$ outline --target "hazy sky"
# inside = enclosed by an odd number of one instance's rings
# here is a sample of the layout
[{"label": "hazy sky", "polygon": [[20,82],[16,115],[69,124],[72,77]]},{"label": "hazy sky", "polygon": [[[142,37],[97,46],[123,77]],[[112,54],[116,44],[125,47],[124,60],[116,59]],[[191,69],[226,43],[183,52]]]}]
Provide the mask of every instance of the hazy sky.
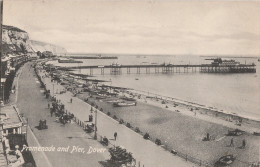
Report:
[{"label": "hazy sky", "polygon": [[70,52],[111,53],[141,53],[154,54],[158,53],[163,54],[219,54],[252,55],[260,54],[260,1],[176,1],[140,1],[120,0],[116,1],[108,0],[105,1],[83,0],[4,0],[4,24],[16,26],[28,32],[31,39],[52,43],[65,47]]}]

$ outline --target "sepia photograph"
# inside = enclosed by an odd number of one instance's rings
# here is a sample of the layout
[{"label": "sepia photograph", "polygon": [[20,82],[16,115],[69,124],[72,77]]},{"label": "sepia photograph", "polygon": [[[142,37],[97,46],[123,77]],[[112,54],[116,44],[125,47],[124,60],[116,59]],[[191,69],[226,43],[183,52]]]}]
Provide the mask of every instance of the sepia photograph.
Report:
[{"label": "sepia photograph", "polygon": [[0,167],[260,167],[260,0],[254,0],[0,0],[0,53],[1,57],[0,122]]}]

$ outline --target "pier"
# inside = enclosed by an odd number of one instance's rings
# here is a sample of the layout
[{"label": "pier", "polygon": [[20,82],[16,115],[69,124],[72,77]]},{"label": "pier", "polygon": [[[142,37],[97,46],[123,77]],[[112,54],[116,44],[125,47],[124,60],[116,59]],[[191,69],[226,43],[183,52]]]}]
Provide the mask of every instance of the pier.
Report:
[{"label": "pier", "polygon": [[255,64],[250,64],[228,65],[218,65],[212,64],[190,65],[183,65],[165,64],[155,65],[157,64],[143,65],[127,65],[111,64],[113,65],[97,66],[81,66],[63,67],[59,67],[57,68],[61,70],[84,69],[89,69],[89,73],[90,75],[97,74],[105,75],[106,74],[114,75],[127,74],[149,74],[153,73],[156,74],[161,73],[165,74],[176,73],[194,73],[198,72],[205,73],[255,73],[256,71]]}]

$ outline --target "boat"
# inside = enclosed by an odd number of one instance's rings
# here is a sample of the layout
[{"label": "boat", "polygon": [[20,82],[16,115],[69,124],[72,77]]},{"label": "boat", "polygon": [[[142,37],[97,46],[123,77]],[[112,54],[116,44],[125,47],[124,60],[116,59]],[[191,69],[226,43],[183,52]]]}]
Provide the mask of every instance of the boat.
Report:
[{"label": "boat", "polygon": [[120,102],[113,103],[113,106],[116,107],[123,107],[132,106],[136,106],[137,102],[131,103],[121,102]]},{"label": "boat", "polygon": [[79,59],[118,59],[118,57],[116,56],[103,56],[100,54],[99,54],[95,56],[70,56],[70,58]]},{"label": "boat", "polygon": [[226,135],[231,136],[240,136],[244,134],[245,132],[241,130],[237,129],[236,129],[232,131],[228,131],[228,134]]},{"label": "boat", "polygon": [[58,59],[58,62],[61,63],[83,63],[83,61],[79,61],[71,59]]},{"label": "boat", "polygon": [[228,166],[233,163],[236,158],[232,155],[225,155],[227,156],[223,156],[220,158],[219,159],[215,164],[216,167]]},{"label": "boat", "polygon": [[129,101],[136,101],[134,98],[124,97],[121,98],[121,99]]}]

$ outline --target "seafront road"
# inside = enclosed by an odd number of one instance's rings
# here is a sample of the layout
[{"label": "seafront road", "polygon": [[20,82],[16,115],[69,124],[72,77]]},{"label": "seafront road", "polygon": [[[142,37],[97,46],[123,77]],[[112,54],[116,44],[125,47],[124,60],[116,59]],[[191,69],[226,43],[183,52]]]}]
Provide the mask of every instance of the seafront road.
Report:
[{"label": "seafront road", "polygon": [[[55,147],[55,151],[45,152],[32,152],[38,167],[46,167],[50,166],[57,167],[78,167],[85,166],[96,167],[103,166],[98,162],[103,161],[109,158],[109,154],[106,150],[104,153],[97,153],[87,154],[87,152],[90,147],[99,148],[104,148],[100,143],[94,140],[87,134],[76,124],[66,124],[65,126],[61,124],[56,122],[54,117],[51,117],[48,107],[48,101],[43,94],[33,68],[31,68],[31,63],[26,63],[20,72],[21,72],[17,82],[19,86],[16,90],[18,96],[17,99],[17,106],[21,114],[23,114],[25,118],[28,118],[30,127],[28,131],[28,138],[27,138],[29,146],[33,147],[40,147],[38,146],[47,147]],[[48,129],[44,130],[39,130],[35,127],[39,124],[39,119],[46,119],[47,121]],[[71,153],[73,146],[86,149],[84,153],[80,152],[75,152]],[[65,149],[62,151],[57,151],[59,146]],[[67,153],[66,148],[68,148],[68,152]]]},{"label": "seafront road", "polygon": [[[142,136],[123,125],[120,124],[116,121],[109,117],[105,114],[97,110],[98,119],[97,127],[99,135],[105,136],[109,139],[111,143],[117,146],[121,146],[127,149],[127,151],[131,152],[136,160],[136,161],[141,163],[141,166],[150,167],[188,167],[197,166],[193,164],[188,162],[187,162],[179,157],[175,156],[161,147],[148,140],[144,140]],[[56,94],[57,90],[59,91],[65,88],[60,85],[56,83],[51,82],[51,79],[45,77],[42,81],[46,84],[46,88],[50,90],[52,95],[55,93],[56,98],[62,102],[65,106],[65,110],[73,114],[83,122],[88,121],[88,117],[91,113],[90,109],[92,109],[90,105],[81,100],[76,97],[72,97],[72,93],[67,91],[66,93],[60,94]],[[116,131],[118,135],[117,140],[113,140],[113,135]],[[47,73],[41,69],[40,75],[42,76]],[[70,101],[71,97],[73,99],[71,103]]]}]

